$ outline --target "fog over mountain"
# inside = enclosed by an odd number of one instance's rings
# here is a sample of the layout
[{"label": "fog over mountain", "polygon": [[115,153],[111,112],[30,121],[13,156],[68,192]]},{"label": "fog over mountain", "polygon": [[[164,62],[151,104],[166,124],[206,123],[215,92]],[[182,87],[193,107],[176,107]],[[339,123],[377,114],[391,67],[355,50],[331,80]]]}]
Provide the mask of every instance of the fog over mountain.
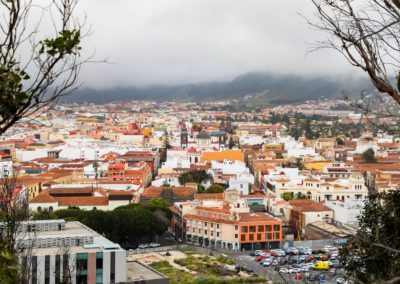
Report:
[{"label": "fog over mountain", "polygon": [[73,102],[106,103],[112,101],[147,100],[168,101],[211,101],[224,99],[241,98],[247,95],[258,95],[263,103],[273,105],[300,102],[310,99],[315,99],[323,97],[332,98],[343,98],[344,96],[355,97],[360,96],[362,90],[371,91],[372,87],[368,80],[354,77],[346,78],[319,77],[315,76],[283,75],[268,73],[255,72],[241,75],[230,81],[224,82],[209,82],[194,84],[187,84],[172,86],[167,86],[157,85],[145,87],[136,87],[112,88],[99,90],[88,88],[80,89],[70,96],[63,98],[63,102]]}]

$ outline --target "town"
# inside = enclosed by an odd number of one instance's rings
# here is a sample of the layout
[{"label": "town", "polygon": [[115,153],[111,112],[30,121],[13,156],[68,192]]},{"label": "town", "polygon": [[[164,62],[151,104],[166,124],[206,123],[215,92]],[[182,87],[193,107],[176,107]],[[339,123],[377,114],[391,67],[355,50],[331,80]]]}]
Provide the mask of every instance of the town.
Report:
[{"label": "town", "polygon": [[30,217],[19,224],[17,246],[32,247],[29,258],[32,262],[27,270],[31,283],[60,283],[60,278],[68,275],[78,283],[196,283],[205,277],[214,283],[259,283],[289,283],[302,280],[330,283],[349,283],[343,265],[338,259],[339,249],[357,230],[365,202],[371,194],[397,190],[400,183],[400,137],[395,128],[399,125],[399,116],[381,117],[379,107],[365,115],[362,110],[354,108],[349,101],[340,99],[322,99],[303,103],[247,109],[241,102],[228,100],[202,103],[141,101],[115,102],[104,104],[60,104],[32,120],[14,126],[0,137],[0,173],[4,184],[14,185],[9,199],[28,209]]}]

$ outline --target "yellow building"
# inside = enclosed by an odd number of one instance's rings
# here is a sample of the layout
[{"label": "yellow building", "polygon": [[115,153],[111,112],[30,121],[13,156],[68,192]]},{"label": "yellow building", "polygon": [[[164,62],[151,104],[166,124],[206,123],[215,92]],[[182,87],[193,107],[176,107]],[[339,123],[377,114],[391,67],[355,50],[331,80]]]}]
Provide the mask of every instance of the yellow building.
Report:
[{"label": "yellow building", "polygon": [[275,144],[264,144],[263,147],[263,151],[280,151],[284,150],[284,144],[277,143]]},{"label": "yellow building", "polygon": [[18,183],[27,188],[28,196],[30,200],[35,197],[44,189],[48,187],[52,184],[71,184],[74,177],[74,173],[69,171],[65,171],[61,172],[49,172],[41,174],[34,176],[23,176],[19,178]]},{"label": "yellow building", "polygon": [[306,161],[305,160],[304,165],[307,170],[314,171],[322,171],[324,167],[333,162],[326,160],[323,160],[319,161]]}]

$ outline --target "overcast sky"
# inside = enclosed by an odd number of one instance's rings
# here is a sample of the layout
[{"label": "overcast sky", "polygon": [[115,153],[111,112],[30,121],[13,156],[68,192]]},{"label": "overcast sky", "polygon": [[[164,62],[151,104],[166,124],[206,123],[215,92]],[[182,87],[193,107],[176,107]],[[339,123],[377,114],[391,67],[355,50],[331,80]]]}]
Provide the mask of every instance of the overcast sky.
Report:
[{"label": "overcast sky", "polygon": [[311,30],[299,13],[310,16],[314,13],[310,0],[113,0],[81,0],[78,12],[86,11],[93,34],[82,43],[85,52],[90,53],[95,50],[97,59],[107,58],[113,64],[91,64],[84,67],[81,74],[86,86],[98,88],[121,86],[140,86],[152,84],[172,84],[210,81],[231,80],[236,76],[250,71],[266,71],[282,73],[311,74],[325,74],[329,75],[342,74],[352,70],[348,63],[332,50],[306,55],[311,43],[324,36],[319,32]]}]

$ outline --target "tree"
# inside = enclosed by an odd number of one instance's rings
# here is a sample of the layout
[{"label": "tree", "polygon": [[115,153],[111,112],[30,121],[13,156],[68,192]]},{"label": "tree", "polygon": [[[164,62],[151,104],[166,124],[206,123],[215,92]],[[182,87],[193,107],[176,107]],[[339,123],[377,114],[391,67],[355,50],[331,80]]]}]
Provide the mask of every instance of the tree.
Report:
[{"label": "tree", "polygon": [[224,192],[224,187],[222,185],[218,184],[214,184],[212,185],[205,190],[204,193],[220,193]]},{"label": "tree", "polygon": [[349,243],[343,246],[340,251],[340,258],[345,265],[346,271],[360,283],[400,283],[400,244],[399,240],[400,232],[400,191],[397,190],[386,193],[380,193],[369,197],[365,204],[364,210],[359,217],[359,228],[354,236],[349,238]]},{"label": "tree", "polygon": [[[68,94],[75,89],[79,71],[81,66],[84,62],[80,60],[81,26],[73,15],[77,0],[58,0],[50,1],[50,5],[42,7],[30,0],[14,0],[12,1],[0,1],[0,10],[3,11],[0,23],[0,135],[21,119],[31,118],[43,110],[54,105],[61,96]],[[43,37],[43,33],[40,29],[46,20],[52,21],[53,33],[50,37]],[[34,22],[33,17],[35,9],[41,9],[42,14],[38,21]],[[51,33],[47,30],[46,34]]]},{"label": "tree", "polygon": [[208,181],[212,179],[212,176],[209,174],[204,170],[190,170],[192,171],[183,172],[179,178],[179,181],[181,185],[184,185],[189,182],[195,182],[200,184],[201,183]]},{"label": "tree", "polygon": [[1,283],[9,284],[13,284],[17,282],[18,268],[18,264],[16,259],[10,251],[9,251],[7,243],[4,243],[0,244],[0,273],[2,282]]},{"label": "tree", "polygon": [[295,199],[307,199],[307,196],[304,194],[300,192],[298,192],[297,194],[296,192]]},{"label": "tree", "polygon": [[285,192],[282,194],[282,198],[286,201],[292,200],[293,198],[293,193],[289,192]]},{"label": "tree", "polygon": [[[316,49],[325,48],[331,48],[341,53],[351,64],[367,73],[371,81],[377,90],[388,95],[394,99],[397,104],[400,104],[400,42],[399,38],[400,24],[400,0],[371,0],[365,1],[343,0],[311,0],[316,8],[318,20],[315,22],[309,22],[313,27],[323,31],[329,35],[328,39],[317,43]],[[397,83],[392,79],[397,75]]]},{"label": "tree", "polygon": [[375,153],[373,149],[371,148],[368,149],[362,153],[362,157],[365,162],[368,163],[376,163]]},{"label": "tree", "polygon": [[169,208],[171,206],[168,201],[162,198],[156,198],[149,200],[146,205],[146,206],[150,206],[162,208]]}]

